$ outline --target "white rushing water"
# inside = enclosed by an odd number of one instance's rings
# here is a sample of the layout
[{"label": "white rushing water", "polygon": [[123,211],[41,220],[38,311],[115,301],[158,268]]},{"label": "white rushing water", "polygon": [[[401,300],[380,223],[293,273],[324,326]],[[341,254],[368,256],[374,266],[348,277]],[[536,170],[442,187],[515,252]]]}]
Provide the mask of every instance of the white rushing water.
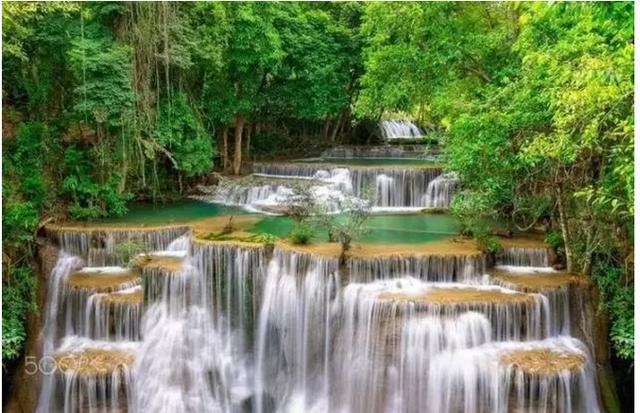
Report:
[{"label": "white rushing water", "polygon": [[380,122],[380,127],[382,138],[386,140],[411,139],[415,139],[423,136],[424,132],[413,122],[408,120],[388,120]]},{"label": "white rushing water", "polygon": [[448,208],[455,192],[457,180],[452,174],[442,174],[439,168],[366,167],[332,167],[328,165],[298,164],[254,164],[255,176],[261,179],[254,184],[244,181],[236,182],[230,181],[216,190],[213,196],[205,198],[215,202],[242,206],[251,211],[268,212],[278,212],[281,208],[293,203],[300,194],[292,189],[294,182],[308,182],[308,191],[312,198],[322,205],[330,212],[338,212],[343,205],[355,202],[359,199],[367,200],[377,211],[403,211],[418,210],[422,208]]},{"label": "white rushing water", "polygon": [[[97,354],[131,355],[131,361],[114,367],[107,357],[104,372],[72,369],[44,376],[37,412],[108,412],[333,413],[419,413],[423,412],[472,413],[544,412],[549,413],[600,413],[595,373],[590,350],[571,335],[571,289],[567,286],[532,293],[507,280],[491,286],[483,256],[449,256],[377,257],[350,259],[341,268],[338,259],[278,248],[271,252],[261,246],[193,241],[188,233],[169,240],[150,236],[153,258],[178,263],[139,268],[139,277],[103,290],[70,286],[68,277],[76,272],[100,282],[109,277],[130,274],[133,269],[122,267],[83,267],[92,246],[74,242],[78,256],[62,252],[51,274],[44,332],[44,351],[51,357]],[[518,266],[544,263],[538,250],[515,250],[499,269],[515,276],[555,275],[552,268]],[[508,357],[526,351],[541,359],[533,369]]]},{"label": "white rushing water", "polygon": [[448,208],[450,205],[454,195],[458,180],[455,174],[451,173],[447,173],[439,176],[430,182],[427,188],[427,192],[424,196],[424,203],[426,207],[433,208]]}]

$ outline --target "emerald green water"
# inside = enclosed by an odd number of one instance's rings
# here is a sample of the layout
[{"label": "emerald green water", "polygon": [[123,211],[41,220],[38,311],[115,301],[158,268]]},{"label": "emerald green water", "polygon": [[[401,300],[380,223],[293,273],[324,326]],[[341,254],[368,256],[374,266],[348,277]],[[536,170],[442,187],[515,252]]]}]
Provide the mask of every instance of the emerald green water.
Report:
[{"label": "emerald green water", "polygon": [[425,167],[436,166],[438,163],[429,160],[411,159],[378,159],[356,158],[316,158],[318,159],[301,160],[302,163],[319,164],[330,164],[340,166],[404,166]]},{"label": "emerald green water", "polygon": [[[443,214],[417,214],[390,214],[372,215],[365,224],[367,232],[360,241],[367,243],[419,243],[440,240],[456,235],[458,229],[455,220],[450,216]],[[236,207],[231,207],[194,200],[186,199],[154,206],[150,204],[133,204],[129,206],[129,212],[123,217],[100,221],[102,223],[118,224],[155,225],[163,225],[175,223],[182,223],[224,215],[247,215],[246,211]],[[289,217],[256,215],[260,219],[250,231],[257,233],[268,233],[280,237],[286,238],[294,224]],[[315,241],[328,241],[328,236],[322,228],[315,228],[316,235]]]},{"label": "emerald green water", "polygon": [[[455,221],[451,216],[440,214],[387,214],[371,216],[365,224],[367,232],[360,241],[367,243],[383,244],[406,243],[421,243],[449,238],[457,233],[458,228]],[[286,217],[268,216],[255,225],[253,231],[273,234],[279,237],[286,237],[294,225],[292,220]],[[313,241],[328,241],[328,234],[320,228],[314,228],[316,235]]]},{"label": "emerald green water", "polygon": [[117,218],[112,218],[99,222],[110,223],[135,224],[152,224],[156,225],[177,223],[181,223],[223,215],[233,215],[246,214],[246,212],[240,208],[227,206],[188,199],[176,201],[155,205],[147,203],[136,203],[129,205],[129,211],[125,216]]}]

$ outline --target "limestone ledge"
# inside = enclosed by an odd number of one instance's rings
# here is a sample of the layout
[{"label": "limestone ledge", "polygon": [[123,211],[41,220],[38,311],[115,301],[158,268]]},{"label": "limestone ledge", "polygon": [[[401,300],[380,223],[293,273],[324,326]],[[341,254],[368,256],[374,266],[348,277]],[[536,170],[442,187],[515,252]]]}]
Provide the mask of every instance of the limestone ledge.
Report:
[{"label": "limestone ledge", "polygon": [[518,248],[545,249],[549,247],[544,243],[543,238],[537,234],[531,234],[526,236],[520,236],[508,238],[509,237],[500,237],[499,241],[503,248]]},{"label": "limestone ledge", "polygon": [[520,370],[527,374],[534,375],[556,375],[565,371],[575,371],[583,367],[586,361],[585,357],[581,354],[547,348],[542,349],[516,350],[503,353],[500,359],[501,364],[510,366]]},{"label": "limestone ledge", "polygon": [[142,304],[143,300],[143,293],[142,288],[133,292],[123,291],[118,291],[110,293],[103,294],[100,299],[103,302],[109,304],[116,304],[129,305],[133,306]]},{"label": "limestone ledge", "polygon": [[133,285],[141,283],[141,276],[139,271],[133,269],[129,271],[108,273],[110,272],[86,272],[78,271],[70,274],[67,281],[70,288],[79,289],[85,289],[100,292],[107,292]]},{"label": "limestone ledge", "polygon": [[121,369],[128,369],[133,365],[134,359],[134,354],[120,350],[111,350],[87,348],[79,351],[73,351],[57,353],[52,357],[55,359],[58,371],[65,374],[72,374],[85,377],[98,376],[108,376]]},{"label": "limestone ledge", "polygon": [[[265,245],[252,239],[256,234],[249,231],[261,218],[255,215],[236,215],[234,216],[221,216],[197,220],[181,225],[151,226],[137,225],[133,226],[93,224],[51,224],[46,227],[47,231],[95,232],[114,231],[158,231],[177,228],[184,228],[185,232],[192,231],[194,242],[201,244],[234,245],[257,248]],[[381,257],[416,257],[429,256],[452,257],[456,256],[479,257],[483,254],[472,239],[464,238],[451,239],[420,244],[353,244],[345,255],[347,259],[365,259]],[[338,243],[316,242],[304,245],[294,245],[287,241],[282,239],[276,242],[276,247],[290,251],[302,253],[316,254],[325,257],[332,257],[339,258],[341,254],[341,249]]]},{"label": "limestone ledge", "polygon": [[144,224],[114,223],[86,222],[69,222],[67,223],[47,224],[44,228],[45,232],[50,233],[66,232],[85,233],[121,232],[153,232],[174,229],[178,230],[183,229],[186,233],[191,227],[186,224],[172,224],[162,225],[152,224],[148,225]]},{"label": "limestone ledge", "polygon": [[381,301],[407,302],[418,304],[448,305],[465,304],[483,305],[492,304],[515,304],[531,302],[535,302],[535,295],[521,292],[506,292],[498,290],[488,289],[466,288],[435,288],[427,292],[420,294],[414,294],[402,292],[383,292],[376,297]]},{"label": "limestone ledge", "polygon": [[[285,165],[312,169],[312,168],[323,169],[328,169],[343,168],[353,170],[372,170],[376,171],[381,170],[405,169],[416,170],[436,170],[441,171],[445,165],[436,163],[427,163],[423,165],[417,164],[406,164],[398,163],[398,165],[389,164],[387,165],[354,165],[342,164],[338,162],[333,163],[329,162],[282,162],[277,164],[281,166]],[[259,165],[269,165],[268,161],[255,164]]]},{"label": "limestone ledge", "polygon": [[133,264],[135,268],[146,269],[160,269],[172,273],[176,273],[182,270],[184,261],[184,257],[154,255],[141,255],[136,257]]},{"label": "limestone ledge", "polygon": [[504,286],[526,292],[540,292],[562,288],[582,285],[586,285],[591,281],[584,275],[563,272],[553,273],[512,273],[494,270],[489,272],[491,279]]}]

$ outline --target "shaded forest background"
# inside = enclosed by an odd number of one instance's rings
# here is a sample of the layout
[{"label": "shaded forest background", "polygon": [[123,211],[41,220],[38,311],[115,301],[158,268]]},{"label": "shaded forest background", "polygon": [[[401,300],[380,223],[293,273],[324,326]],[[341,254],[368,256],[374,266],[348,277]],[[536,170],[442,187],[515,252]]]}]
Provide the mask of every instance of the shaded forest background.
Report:
[{"label": "shaded forest background", "polygon": [[34,309],[34,234],[42,224],[53,218],[93,219],[124,214],[130,200],[164,200],[179,197],[217,169],[233,175],[248,172],[251,159],[280,158],[310,154],[337,143],[371,142],[378,119],[403,115],[419,122],[444,147],[448,168],[458,174],[463,188],[451,209],[464,228],[491,249],[494,241],[482,223],[484,218],[498,219],[522,231],[542,223],[547,227],[546,242],[563,256],[569,271],[589,273],[601,290],[601,309],[610,315],[613,356],[622,392],[632,392],[633,344],[633,53],[633,6],[632,2],[563,4],[501,3],[59,3],[3,3],[3,105],[3,374],[20,355],[26,336],[24,316]]}]

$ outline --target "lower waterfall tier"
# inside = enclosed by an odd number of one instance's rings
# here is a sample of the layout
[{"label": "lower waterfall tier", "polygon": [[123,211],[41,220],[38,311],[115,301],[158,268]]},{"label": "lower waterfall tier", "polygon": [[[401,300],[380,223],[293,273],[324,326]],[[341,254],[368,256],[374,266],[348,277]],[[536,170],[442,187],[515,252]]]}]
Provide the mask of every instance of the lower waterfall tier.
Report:
[{"label": "lower waterfall tier", "polygon": [[67,336],[58,349],[47,360],[50,365],[45,372],[37,412],[41,413],[56,412],[72,413],[79,412],[102,412],[133,411],[134,391],[134,380],[133,367],[137,349],[137,343],[124,341],[119,343],[95,341],[75,336]]},{"label": "lower waterfall tier", "polygon": [[177,411],[282,413],[303,411],[359,413],[418,412],[471,413],[530,411],[554,413],[599,413],[592,353],[571,334],[571,306],[579,296],[577,289],[586,280],[545,267],[498,266],[487,273],[485,256],[469,241],[447,241],[417,245],[354,245],[342,263],[336,244],[293,245],[279,242],[269,247],[254,243],[201,240],[182,235],[163,242],[165,248],[133,257],[129,267],[86,267],[83,259],[62,252],[51,275],[45,332],[45,355],[57,365],[55,373],[44,377],[38,412],[120,411],[173,413]]}]

